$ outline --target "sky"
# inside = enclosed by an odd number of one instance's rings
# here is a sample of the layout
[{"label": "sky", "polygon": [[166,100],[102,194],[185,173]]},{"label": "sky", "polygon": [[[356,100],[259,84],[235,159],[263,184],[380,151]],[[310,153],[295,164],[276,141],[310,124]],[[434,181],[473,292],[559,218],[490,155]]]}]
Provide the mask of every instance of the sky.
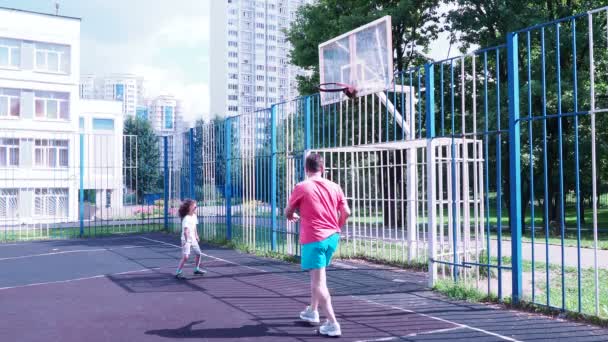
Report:
[{"label": "sky", "polygon": [[[171,94],[183,100],[185,120],[191,121],[201,118],[208,113],[209,13],[208,0],[60,0],[59,14],[81,18],[81,74],[133,73],[144,77],[147,96]],[[46,13],[55,13],[55,0],[0,0],[0,6]]]}]

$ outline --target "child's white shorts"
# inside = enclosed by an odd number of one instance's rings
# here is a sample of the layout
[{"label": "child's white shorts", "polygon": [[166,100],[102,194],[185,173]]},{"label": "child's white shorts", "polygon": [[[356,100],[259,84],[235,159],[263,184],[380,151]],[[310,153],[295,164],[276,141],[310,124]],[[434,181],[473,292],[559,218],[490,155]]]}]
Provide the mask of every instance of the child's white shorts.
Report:
[{"label": "child's white shorts", "polygon": [[198,242],[194,241],[190,241],[192,242],[187,242],[183,244],[182,249],[182,254],[185,256],[189,256],[191,251],[192,250],[193,250],[195,254],[200,255],[202,254],[201,250],[198,244]]}]

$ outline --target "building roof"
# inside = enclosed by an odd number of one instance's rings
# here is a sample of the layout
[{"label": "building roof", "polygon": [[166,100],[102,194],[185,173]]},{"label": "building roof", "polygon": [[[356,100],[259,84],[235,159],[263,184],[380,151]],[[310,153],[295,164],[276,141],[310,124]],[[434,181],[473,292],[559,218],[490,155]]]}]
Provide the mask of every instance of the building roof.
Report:
[{"label": "building roof", "polygon": [[81,21],[81,18],[58,15],[47,13],[38,12],[20,9],[5,7],[0,6],[0,10],[9,11],[13,11],[40,15],[54,17],[65,19],[68,19]]}]

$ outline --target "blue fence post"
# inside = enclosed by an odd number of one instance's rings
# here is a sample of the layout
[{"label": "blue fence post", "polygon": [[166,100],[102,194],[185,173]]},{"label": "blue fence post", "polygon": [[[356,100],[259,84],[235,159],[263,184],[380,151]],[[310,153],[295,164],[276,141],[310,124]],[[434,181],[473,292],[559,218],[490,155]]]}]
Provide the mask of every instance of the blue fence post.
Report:
[{"label": "blue fence post", "polygon": [[232,230],[231,221],[232,217],[231,212],[232,183],[231,166],[231,148],[232,150],[231,141],[231,122],[229,117],[225,121],[225,153],[226,163],[225,186],[226,210],[226,238],[229,242],[232,238]]},{"label": "blue fence post", "polygon": [[271,245],[272,251],[277,251],[277,231],[278,225],[277,214],[277,140],[276,113],[277,109],[276,105],[272,105],[271,110],[271,183],[271,222],[272,236]]},{"label": "blue fence post", "polygon": [[163,195],[164,211],[164,229],[168,229],[168,223],[169,191],[169,172],[168,149],[168,137],[163,135],[163,155],[164,183],[164,191]]},{"label": "blue fence post", "polygon": [[79,218],[80,236],[82,237],[84,233],[84,159],[85,161],[84,154],[84,134],[80,134],[80,168],[79,173],[80,177],[79,182]]},{"label": "blue fence post", "polygon": [[304,148],[305,152],[304,159],[306,156],[307,151],[311,148],[311,138],[312,140],[311,133],[312,133],[311,128],[311,115],[312,111],[311,96],[306,96],[305,101],[305,133]]},{"label": "blue fence post", "polygon": [[435,137],[435,114],[434,91],[434,65],[430,63],[425,65],[425,83],[426,91],[425,89],[426,111],[426,136],[429,140]]},{"label": "blue fence post", "polygon": [[190,198],[195,200],[196,202],[195,188],[194,184],[195,180],[194,173],[194,150],[195,152],[194,145],[194,128],[190,128],[189,133],[189,189],[189,196]]},{"label": "blue fence post", "polygon": [[507,37],[508,85],[509,129],[509,152],[510,202],[510,218],[512,265],[512,299],[513,303],[518,303],[522,295],[522,262],[521,249],[522,227],[522,219],[521,215],[522,201],[520,194],[521,190],[521,172],[520,127],[519,88],[518,33],[509,33]]}]

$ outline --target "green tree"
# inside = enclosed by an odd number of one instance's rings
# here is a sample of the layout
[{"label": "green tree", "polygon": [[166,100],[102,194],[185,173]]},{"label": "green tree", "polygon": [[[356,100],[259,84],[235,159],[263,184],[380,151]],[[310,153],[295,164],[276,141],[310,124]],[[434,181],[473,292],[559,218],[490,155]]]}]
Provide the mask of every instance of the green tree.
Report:
[{"label": "green tree", "polygon": [[160,160],[160,147],[158,138],[155,134],[149,122],[143,118],[135,117],[130,117],[125,121],[124,128],[124,135],[131,135],[136,137],[136,143],[130,143],[125,148],[125,153],[131,156],[136,156],[137,164],[137,168],[136,172],[127,174],[126,184],[136,184],[138,203],[142,203],[144,194],[162,191],[158,184],[162,184],[162,180]]},{"label": "green tree", "polygon": [[439,21],[440,17],[437,10],[441,0],[320,0],[314,4],[302,6],[298,10],[296,19],[286,33],[288,41],[292,44],[291,63],[312,72],[311,76],[298,76],[298,87],[300,94],[306,95],[316,93],[319,82],[319,68],[318,45],[338,35],[351,30],[386,15],[391,15],[393,28],[394,65],[398,71],[406,70],[412,65],[418,64],[422,61],[416,52],[421,50],[425,53],[431,41],[436,38],[440,30]]},{"label": "green tree", "polygon": [[[561,104],[563,113],[575,112],[574,98],[578,101],[578,111],[589,107],[589,86],[590,72],[586,17],[576,23],[577,50],[575,55],[571,42],[573,31],[572,23],[567,21],[560,24],[560,60],[561,102],[558,102],[556,50],[556,30],[554,25],[545,27],[546,85],[546,101],[543,103],[541,75],[542,58],[539,31],[531,32],[531,51],[526,48],[527,34],[519,36],[520,84],[520,113],[527,116],[529,108],[534,115],[542,115],[544,108],[549,116],[558,113],[558,105]],[[491,0],[457,0],[455,9],[450,11],[447,16],[448,26],[453,39],[460,40],[463,53],[473,45],[488,47],[506,44],[507,33],[530,26],[566,17],[608,4],[607,0],[593,1],[550,0],[542,1],[516,0],[506,2]],[[562,130],[560,135],[558,119],[545,119],[547,150],[543,149],[544,138],[543,123],[539,122],[532,124],[532,142],[528,137],[530,131],[527,122],[522,127],[522,220],[530,207],[531,187],[530,166],[533,161],[534,193],[535,200],[548,201],[550,221],[560,221],[560,178],[564,183],[564,192],[575,191],[574,133],[576,129],[574,118],[561,118]],[[586,202],[590,205],[591,177],[591,159],[584,156],[590,153],[589,120],[581,117],[578,124],[579,134],[579,168],[581,199],[588,198]],[[598,172],[601,184],[608,180],[604,166],[606,134],[598,129]],[[502,188],[506,206],[510,203],[508,168],[510,159],[504,145],[502,159]],[[594,24],[595,44],[606,46],[606,22],[597,18]],[[595,54],[596,70],[607,64],[608,56],[604,49],[596,49]],[[606,89],[608,79],[596,71],[596,89]],[[560,176],[558,139],[562,139],[563,172]],[[502,57],[500,65],[500,78],[506,81],[506,58]],[[578,96],[574,96],[573,68],[577,68]],[[597,127],[604,127],[608,122],[605,115],[597,115]],[[545,152],[547,156],[547,176],[548,184],[544,184],[545,171],[543,161]],[[528,52],[530,56],[531,82],[527,80]],[[503,115],[502,123],[505,128],[508,117]],[[532,96],[532,102],[528,104],[528,90]],[[544,199],[545,185],[548,193],[548,198]],[[598,101],[598,108],[606,105]],[[500,96],[506,100],[506,92]],[[497,171],[493,165],[490,172]],[[536,217],[543,216],[536,213]],[[503,108],[507,105],[505,100]]]}]

